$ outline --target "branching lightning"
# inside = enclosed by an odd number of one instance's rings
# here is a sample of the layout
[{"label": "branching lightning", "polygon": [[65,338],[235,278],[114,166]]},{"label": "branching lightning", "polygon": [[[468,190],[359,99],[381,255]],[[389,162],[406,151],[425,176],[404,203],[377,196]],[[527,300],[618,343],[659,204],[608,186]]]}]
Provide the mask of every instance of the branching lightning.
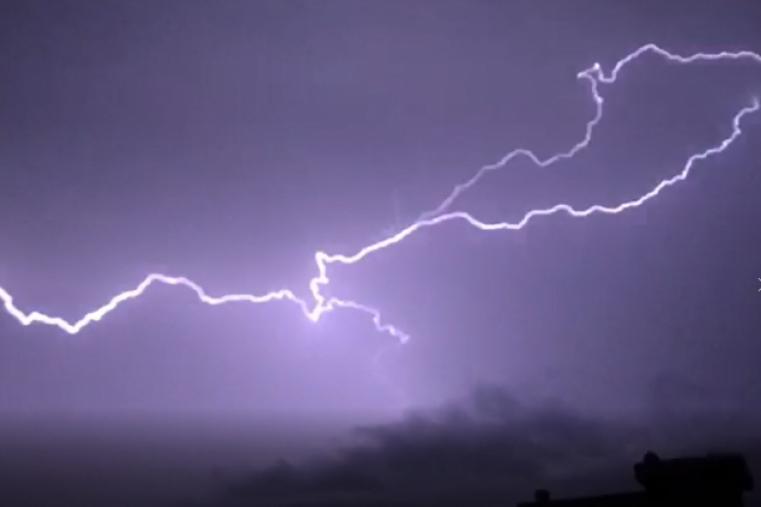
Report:
[{"label": "branching lightning", "polygon": [[601,84],[614,84],[625,66],[646,53],[654,53],[673,63],[688,64],[699,61],[746,60],[761,64],[761,55],[748,51],[709,53],[701,53],[685,56],[671,53],[653,44],[646,44],[617,62],[610,73],[606,75],[598,63],[576,75],[588,82],[596,110],[593,118],[587,123],[583,139],[567,151],[558,153],[542,160],[532,151],[521,148],[509,153],[496,163],[481,167],[471,179],[459,185],[434,209],[422,214],[419,219],[398,233],[364,247],[352,255],[330,254],[320,251],[315,253],[317,275],[308,282],[313,302],[298,298],[291,290],[283,289],[258,296],[250,294],[230,294],[212,297],[199,285],[187,278],[154,273],[149,275],[135,288],[118,294],[105,304],[73,322],[36,311],[25,313],[16,307],[10,293],[0,286],[0,297],[7,312],[25,326],[38,323],[56,327],[70,334],[76,334],[90,324],[99,321],[122,303],[138,297],[154,284],[181,285],[193,291],[201,302],[212,306],[236,302],[263,303],[279,300],[286,300],[298,305],[306,317],[316,323],[322,315],[340,307],[356,310],[369,314],[377,330],[390,334],[404,343],[409,339],[408,335],[393,325],[383,323],[380,312],[376,309],[356,302],[323,295],[320,289],[329,284],[328,267],[334,264],[354,265],[373,253],[396,244],[421,229],[454,220],[462,220],[483,231],[523,229],[533,218],[564,212],[573,217],[585,217],[596,213],[616,214],[641,205],[660,194],[665,189],[686,179],[696,163],[723,152],[742,134],[741,124],[744,117],[759,110],[759,98],[755,97],[733,117],[731,134],[716,145],[689,157],[679,174],[660,182],[648,192],[635,199],[615,206],[595,205],[578,210],[566,204],[558,204],[549,208],[529,211],[517,222],[484,223],[465,212],[446,212],[460,195],[473,186],[488,173],[505,166],[512,160],[521,156],[529,158],[537,167],[547,167],[563,160],[572,158],[591,143],[594,130],[602,119],[604,101],[599,89]]}]

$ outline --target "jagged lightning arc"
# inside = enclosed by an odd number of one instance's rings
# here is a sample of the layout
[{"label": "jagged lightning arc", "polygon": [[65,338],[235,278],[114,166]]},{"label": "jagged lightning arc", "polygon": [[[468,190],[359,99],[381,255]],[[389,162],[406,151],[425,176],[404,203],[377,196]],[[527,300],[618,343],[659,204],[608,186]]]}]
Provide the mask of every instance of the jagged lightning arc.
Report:
[{"label": "jagged lightning arc", "polygon": [[315,322],[324,314],[338,308],[347,308],[362,311],[371,316],[377,330],[388,333],[405,343],[409,336],[393,325],[382,323],[379,310],[362,304],[323,295],[320,288],[329,284],[328,266],[334,264],[355,264],[371,254],[400,242],[418,230],[453,220],[463,220],[484,231],[501,230],[517,230],[525,227],[534,217],[551,215],[562,211],[573,217],[585,217],[595,213],[615,214],[640,205],[653,198],[666,188],[686,179],[695,163],[725,151],[742,133],[741,124],[744,117],[759,110],[759,97],[752,98],[750,104],[738,111],[733,118],[731,134],[716,145],[689,157],[681,172],[657,184],[653,189],[636,199],[614,206],[594,205],[580,211],[566,204],[530,211],[518,222],[485,223],[464,212],[445,212],[463,192],[475,185],[485,174],[503,167],[519,156],[527,157],[538,167],[547,167],[557,162],[574,157],[591,143],[594,129],[602,120],[604,100],[599,90],[601,84],[613,84],[626,65],[647,52],[654,53],[674,63],[687,64],[699,61],[748,60],[761,64],[761,55],[748,51],[709,53],[699,53],[687,56],[671,53],[654,44],[646,44],[617,62],[607,76],[598,63],[577,74],[578,78],[588,81],[596,109],[593,118],[587,123],[583,139],[567,151],[558,153],[543,160],[529,150],[521,148],[509,153],[496,163],[481,167],[470,180],[456,186],[438,207],[422,214],[417,221],[396,234],[367,246],[352,255],[330,254],[320,251],[314,253],[318,274],[310,280],[309,287],[313,300],[311,304],[295,295],[291,290],[283,289],[258,296],[250,294],[229,294],[221,296],[211,296],[199,285],[187,278],[154,273],[149,275],[133,289],[122,292],[99,308],[88,313],[78,321],[70,322],[60,317],[50,316],[37,311],[24,313],[15,306],[11,294],[0,286],[0,297],[7,312],[24,325],[39,323],[57,327],[70,334],[76,334],[88,325],[101,319],[124,302],[141,296],[152,284],[181,285],[193,291],[204,304],[215,305],[236,302],[263,303],[278,300],[287,300],[298,305],[306,317]]}]

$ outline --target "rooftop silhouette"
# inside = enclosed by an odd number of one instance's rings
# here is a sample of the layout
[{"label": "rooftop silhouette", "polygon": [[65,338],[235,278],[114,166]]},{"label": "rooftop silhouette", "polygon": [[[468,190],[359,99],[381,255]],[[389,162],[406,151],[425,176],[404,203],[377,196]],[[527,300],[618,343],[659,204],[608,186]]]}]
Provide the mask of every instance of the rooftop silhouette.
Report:
[{"label": "rooftop silhouette", "polygon": [[643,487],[642,491],[587,497],[553,500],[548,490],[536,490],[534,502],[519,503],[518,507],[675,507],[743,507],[743,493],[753,490],[753,478],[743,456],[738,454],[711,454],[701,457],[692,457],[663,460],[653,452],[648,452],[642,461],[634,465],[634,474],[637,482]]}]

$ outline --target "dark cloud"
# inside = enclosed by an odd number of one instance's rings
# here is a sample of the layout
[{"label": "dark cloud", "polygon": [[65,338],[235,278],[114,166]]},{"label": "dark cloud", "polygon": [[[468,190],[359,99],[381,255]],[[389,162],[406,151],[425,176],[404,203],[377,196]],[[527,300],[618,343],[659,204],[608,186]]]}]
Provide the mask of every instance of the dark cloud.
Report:
[{"label": "dark cloud", "polygon": [[509,505],[531,498],[536,488],[549,488],[555,496],[597,494],[638,489],[631,467],[651,448],[665,456],[699,454],[715,450],[745,450],[752,467],[761,448],[755,439],[761,435],[756,422],[736,413],[719,416],[707,409],[696,409],[635,421],[589,417],[559,403],[530,406],[519,402],[506,391],[496,386],[480,386],[464,399],[429,412],[412,412],[398,422],[356,428],[354,444],[338,452],[300,464],[292,464],[284,461],[232,482],[216,501],[221,505]]}]

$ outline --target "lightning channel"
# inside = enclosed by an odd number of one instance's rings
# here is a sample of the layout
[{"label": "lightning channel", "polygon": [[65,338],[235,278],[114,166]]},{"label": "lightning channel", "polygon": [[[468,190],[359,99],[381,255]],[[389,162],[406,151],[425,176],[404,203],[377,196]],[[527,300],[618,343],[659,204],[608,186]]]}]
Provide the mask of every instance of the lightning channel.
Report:
[{"label": "lightning channel", "polygon": [[99,321],[126,301],[138,298],[155,284],[182,286],[193,291],[201,302],[211,306],[239,302],[258,304],[279,301],[295,302],[307,318],[316,323],[324,314],[337,309],[348,309],[368,314],[377,330],[391,335],[405,344],[410,336],[395,326],[382,321],[381,313],[376,308],[352,301],[326,296],[320,290],[329,284],[328,267],[335,264],[349,265],[358,263],[370,255],[395,245],[419,230],[459,219],[483,231],[520,230],[535,218],[562,213],[579,219],[594,214],[616,214],[641,205],[657,196],[664,190],[687,178],[695,164],[726,151],[742,133],[742,121],[747,115],[760,111],[759,97],[755,97],[733,117],[731,134],[714,146],[689,157],[680,172],[670,178],[662,180],[648,192],[632,200],[613,206],[596,204],[583,209],[575,209],[567,204],[558,204],[548,208],[531,210],[516,222],[485,223],[462,211],[446,212],[462,193],[474,186],[488,173],[501,168],[518,157],[528,158],[538,167],[548,167],[560,161],[572,158],[592,142],[594,130],[603,118],[604,101],[599,86],[614,84],[625,67],[646,53],[654,53],[673,63],[688,64],[700,61],[745,60],[761,63],[761,55],[748,51],[709,53],[698,53],[686,56],[669,52],[654,44],[646,44],[618,61],[607,76],[598,62],[577,74],[577,78],[588,81],[595,109],[592,119],[587,122],[582,140],[566,151],[541,159],[531,150],[520,148],[509,153],[494,164],[483,166],[467,181],[454,187],[452,191],[435,209],[425,212],[412,224],[393,235],[364,247],[352,255],[330,254],[320,251],[316,252],[314,257],[318,274],[308,282],[312,302],[299,298],[291,290],[283,289],[262,295],[242,294],[210,295],[199,285],[187,278],[155,273],[150,274],[134,288],[120,293],[103,305],[73,322],[37,311],[26,313],[17,307],[11,294],[0,286],[0,298],[6,311],[22,325],[27,326],[37,323],[55,327],[74,336],[89,325]]},{"label": "lightning channel", "polygon": [[594,130],[603,119],[604,98],[600,92],[600,84],[611,85],[615,83],[624,67],[647,53],[652,53],[662,57],[671,63],[688,64],[704,61],[737,60],[746,60],[761,64],[761,55],[750,51],[707,53],[698,53],[686,56],[669,52],[652,43],[642,46],[617,62],[609,74],[605,74],[600,63],[596,63],[577,74],[577,78],[588,82],[595,109],[592,119],[587,122],[583,138],[566,151],[557,153],[544,159],[540,158],[535,152],[524,148],[519,148],[510,152],[495,163],[483,166],[468,180],[455,186],[452,191],[437,207],[422,214],[416,221],[424,221],[449,209],[461,194],[478,183],[486,174],[503,167],[512,161],[521,157],[528,158],[532,163],[541,168],[546,168],[558,162],[572,158],[591,144]]}]

